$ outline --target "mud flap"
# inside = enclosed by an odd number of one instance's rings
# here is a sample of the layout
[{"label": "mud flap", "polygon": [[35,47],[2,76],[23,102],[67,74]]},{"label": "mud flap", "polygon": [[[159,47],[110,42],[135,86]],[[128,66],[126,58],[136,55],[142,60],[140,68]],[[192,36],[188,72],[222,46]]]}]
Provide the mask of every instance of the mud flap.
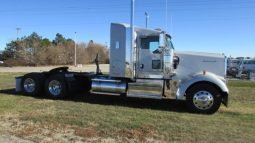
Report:
[{"label": "mud flap", "polygon": [[226,92],[222,97],[222,102],[227,108],[228,106],[228,94]]},{"label": "mud flap", "polygon": [[21,86],[23,76],[18,76],[20,77],[15,77],[15,84],[16,82],[15,87],[15,91],[17,92],[21,92],[22,90],[22,84]]}]

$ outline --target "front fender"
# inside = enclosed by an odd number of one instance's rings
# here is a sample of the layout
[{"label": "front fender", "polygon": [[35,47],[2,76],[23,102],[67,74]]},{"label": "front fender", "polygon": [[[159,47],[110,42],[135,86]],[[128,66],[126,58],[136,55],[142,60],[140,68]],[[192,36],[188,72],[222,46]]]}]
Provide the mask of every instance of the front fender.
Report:
[{"label": "front fender", "polygon": [[176,95],[176,99],[179,100],[186,100],[186,99],[185,95],[187,90],[193,85],[200,82],[206,82],[211,83],[215,85],[220,89],[223,94],[224,92],[223,96],[225,96],[224,99],[226,103],[223,104],[227,104],[227,98],[229,91],[226,85],[226,80],[222,77],[221,77],[209,72],[200,72],[202,73],[195,74],[184,79],[183,78],[179,84]]}]

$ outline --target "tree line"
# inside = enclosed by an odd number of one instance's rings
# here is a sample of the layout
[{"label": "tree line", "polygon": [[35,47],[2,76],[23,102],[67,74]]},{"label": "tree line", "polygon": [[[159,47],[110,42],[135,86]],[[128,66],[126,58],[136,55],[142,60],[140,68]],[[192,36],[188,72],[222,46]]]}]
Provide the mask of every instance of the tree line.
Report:
[{"label": "tree line", "polygon": [[[2,54],[2,58],[5,64],[9,66],[31,66],[54,65],[70,65],[74,64],[75,56],[75,44],[74,40],[70,39],[66,39],[61,33],[57,33],[55,37],[52,41],[47,38],[43,38],[34,32],[31,35],[22,37],[7,43],[5,49]],[[77,64],[89,64],[93,63],[97,54],[99,55],[99,59],[100,63],[109,63],[109,52],[107,48],[101,44],[95,43],[92,40],[87,43],[77,43]]]}]

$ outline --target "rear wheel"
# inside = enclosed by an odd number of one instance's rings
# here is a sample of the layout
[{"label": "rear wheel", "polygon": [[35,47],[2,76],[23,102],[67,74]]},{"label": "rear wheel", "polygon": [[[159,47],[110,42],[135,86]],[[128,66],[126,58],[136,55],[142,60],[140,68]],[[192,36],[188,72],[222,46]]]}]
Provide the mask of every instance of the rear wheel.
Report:
[{"label": "rear wheel", "polygon": [[27,74],[23,77],[21,82],[22,84],[22,90],[24,94],[32,96],[38,96],[42,94],[43,92],[43,85],[45,78],[43,74],[39,73],[30,73],[28,74]]},{"label": "rear wheel", "polygon": [[214,86],[207,84],[197,84],[187,91],[187,96],[186,94],[187,100],[187,105],[192,112],[208,114],[212,114],[216,112],[219,108],[221,103],[221,98],[220,93]]},{"label": "rear wheel", "polygon": [[67,93],[67,88],[65,80],[63,76],[59,75],[53,75],[51,76],[46,80],[45,85],[45,91],[48,96],[52,98],[62,98],[66,97]]}]

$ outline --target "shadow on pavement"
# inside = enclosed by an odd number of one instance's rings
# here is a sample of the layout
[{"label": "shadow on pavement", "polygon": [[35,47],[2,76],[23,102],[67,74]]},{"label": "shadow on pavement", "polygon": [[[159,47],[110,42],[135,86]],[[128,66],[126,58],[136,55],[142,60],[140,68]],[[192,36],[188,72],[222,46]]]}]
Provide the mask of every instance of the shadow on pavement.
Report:
[{"label": "shadow on pavement", "polygon": [[[126,107],[147,109],[158,110],[168,111],[177,112],[188,112],[188,111],[185,105],[185,101],[179,101],[171,99],[165,99],[161,100],[157,99],[135,98],[123,97],[117,96],[103,95],[99,95],[87,93],[81,93],[79,94],[74,94],[72,95],[74,96],[63,99],[58,99],[56,100],[70,101],[79,102],[83,102],[93,104],[108,105],[121,106]],[[0,90],[0,93],[8,95],[11,95],[28,96],[21,93],[16,92],[15,89],[3,89],[5,90]],[[41,96],[37,97],[33,97],[39,100],[40,99],[52,99],[44,96]],[[57,99],[53,99],[51,100],[55,100]]]}]

